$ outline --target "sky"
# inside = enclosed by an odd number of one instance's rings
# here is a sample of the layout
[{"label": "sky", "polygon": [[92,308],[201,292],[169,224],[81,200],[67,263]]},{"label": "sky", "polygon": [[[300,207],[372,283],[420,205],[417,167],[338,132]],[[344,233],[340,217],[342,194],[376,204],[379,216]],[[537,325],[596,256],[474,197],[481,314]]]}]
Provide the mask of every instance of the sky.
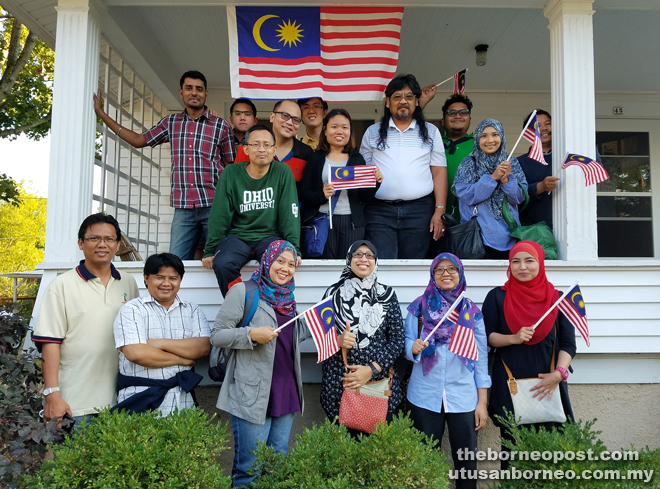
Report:
[{"label": "sky", "polygon": [[47,197],[48,185],[50,138],[50,134],[38,141],[34,141],[24,136],[12,141],[0,137],[0,173],[5,173],[18,182],[25,181],[25,187],[28,191],[33,192],[42,197]]}]

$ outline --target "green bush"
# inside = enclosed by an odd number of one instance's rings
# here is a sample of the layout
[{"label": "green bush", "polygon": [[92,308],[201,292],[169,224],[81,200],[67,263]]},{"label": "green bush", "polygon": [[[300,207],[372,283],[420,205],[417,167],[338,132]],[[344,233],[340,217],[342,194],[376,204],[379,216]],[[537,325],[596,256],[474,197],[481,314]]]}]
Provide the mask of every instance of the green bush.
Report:
[{"label": "green bush", "polygon": [[[548,474],[544,480],[541,474],[533,479],[500,480],[500,487],[505,489],[564,488],[634,489],[660,487],[660,477],[654,473],[660,466],[660,449],[651,450],[647,447],[642,450],[638,450],[639,460],[627,461],[599,460],[607,448],[598,436],[601,432],[592,429],[596,419],[590,421],[566,422],[560,429],[554,428],[550,431],[541,428],[519,429],[513,415],[509,413],[507,419],[498,417],[512,435],[515,441],[502,440],[502,444],[514,451],[531,453],[535,451],[542,452],[574,453],[583,452],[583,457],[576,456],[574,460],[561,460],[556,462],[552,460],[520,460],[510,461],[510,470],[513,466],[520,471],[553,471],[559,470],[565,473],[572,470],[576,477],[572,479],[551,479]],[[627,471],[645,471],[654,476],[648,483],[644,474],[642,480],[632,480]],[[616,471],[625,478],[614,479],[615,473],[607,471]],[[581,475],[588,469],[590,479],[586,479]],[[635,451],[635,447],[628,449],[621,449],[621,452]]]},{"label": "green bush", "polygon": [[60,432],[56,427],[56,421],[46,424],[42,423],[38,415],[43,406],[41,375],[41,360],[35,357],[35,350],[23,351],[24,338],[30,329],[28,324],[19,312],[21,304],[13,304],[7,307],[0,307],[0,487],[17,487],[17,482],[21,475],[35,472],[41,464],[49,443],[61,440]]},{"label": "green bush", "polygon": [[448,478],[449,466],[443,454],[433,447],[433,442],[413,427],[409,417],[397,416],[391,424],[381,424],[373,434],[352,439],[345,427],[328,421],[310,430],[306,428],[302,435],[298,435],[295,445],[286,457],[262,443],[257,451],[257,463],[261,465],[262,473],[254,486],[259,489],[350,489],[354,488],[411,489],[443,489],[449,487]]},{"label": "green bush", "polygon": [[21,482],[22,487],[63,489],[102,488],[106,489],[139,488],[199,488],[220,489],[230,487],[231,481],[219,468],[218,457],[226,448],[227,430],[225,425],[212,423],[203,411],[190,409],[174,413],[162,419],[154,412],[131,415],[125,412],[111,413],[106,409],[89,424],[82,427],[60,445],[54,447],[55,461],[45,461],[37,475],[24,477]]}]

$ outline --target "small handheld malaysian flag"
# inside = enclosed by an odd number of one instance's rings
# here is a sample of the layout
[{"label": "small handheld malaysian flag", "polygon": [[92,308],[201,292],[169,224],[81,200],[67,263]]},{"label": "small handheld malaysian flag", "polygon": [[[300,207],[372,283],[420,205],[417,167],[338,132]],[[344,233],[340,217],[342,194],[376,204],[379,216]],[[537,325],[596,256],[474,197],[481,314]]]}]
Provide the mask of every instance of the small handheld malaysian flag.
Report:
[{"label": "small handheld malaysian flag", "polygon": [[[460,356],[477,362],[479,356],[473,328],[471,322],[470,309],[470,305],[468,301],[464,299],[462,303],[460,315],[459,313],[455,328],[449,345],[448,350]],[[457,307],[455,311],[460,308]],[[449,319],[453,321],[451,317]]]},{"label": "small handheld malaysian flag", "polygon": [[543,155],[542,146],[536,113],[534,112],[527,125],[523,133],[523,137],[533,144],[529,152],[529,157],[544,165],[547,165]]},{"label": "small handheld malaysian flag", "polygon": [[465,76],[466,70],[463,70],[453,75],[454,83],[454,95],[459,94],[464,96],[465,90]]},{"label": "small handheld malaysian flag", "polygon": [[314,342],[318,351],[318,363],[322,362],[334,354],[340,349],[337,342],[337,337],[335,323],[335,316],[331,300],[331,296],[320,303],[305,311],[303,315],[310,331]]},{"label": "small handheld malaysian flag", "polygon": [[449,309],[433,329],[426,337],[423,341],[428,341],[430,337],[434,334],[437,329],[445,320],[449,320],[451,322],[455,324],[459,317],[459,313],[462,309],[463,305],[463,298],[465,294],[464,290],[456,299]]},{"label": "small handheld malaysian flag", "polygon": [[357,166],[335,167],[330,167],[330,182],[333,186],[335,190],[353,189],[357,188],[376,187],[375,171],[377,167],[376,165],[359,165]]},{"label": "small handheld malaysian flag", "polygon": [[558,305],[559,309],[580,333],[589,347],[590,345],[589,332],[584,301],[581,292],[579,285],[577,284],[564,294]]},{"label": "small handheld malaysian flag", "polygon": [[596,161],[588,157],[577,154],[571,154],[569,153],[562,166],[561,169],[564,169],[570,166],[575,165],[579,167],[583,172],[585,176],[585,186],[600,183],[610,178],[604,167]]}]

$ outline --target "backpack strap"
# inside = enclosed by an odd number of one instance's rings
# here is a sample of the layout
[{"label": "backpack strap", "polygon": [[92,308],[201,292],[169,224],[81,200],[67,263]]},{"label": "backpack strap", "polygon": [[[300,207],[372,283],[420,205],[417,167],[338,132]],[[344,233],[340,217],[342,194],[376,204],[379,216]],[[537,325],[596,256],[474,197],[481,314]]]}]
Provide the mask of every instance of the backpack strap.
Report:
[{"label": "backpack strap", "polygon": [[239,328],[248,325],[256,312],[259,301],[259,297],[258,284],[253,280],[249,280],[244,282],[246,290],[245,297],[244,313],[243,317],[236,327]]}]

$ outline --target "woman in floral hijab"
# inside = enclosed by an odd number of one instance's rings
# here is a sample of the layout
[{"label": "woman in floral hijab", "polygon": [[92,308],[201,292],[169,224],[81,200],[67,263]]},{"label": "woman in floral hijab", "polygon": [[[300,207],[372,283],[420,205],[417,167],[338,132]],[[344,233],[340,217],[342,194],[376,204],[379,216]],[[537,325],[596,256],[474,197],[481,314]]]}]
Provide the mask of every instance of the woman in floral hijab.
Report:
[{"label": "woman in floral hijab", "polygon": [[[394,290],[390,287],[377,282],[377,250],[371,242],[363,240],[354,243],[349,250],[346,260],[346,266],[338,281],[327,290],[324,297],[332,296],[335,314],[339,346],[347,349],[350,373],[345,373],[341,350],[323,362],[322,369],[321,404],[328,417],[332,419],[338,416],[343,389],[343,380],[347,381],[347,387],[355,389],[370,381],[377,381],[387,377],[390,369],[404,348],[404,330],[400,307]],[[389,401],[388,420],[402,399],[400,380],[395,372],[392,384],[392,394]]]}]

